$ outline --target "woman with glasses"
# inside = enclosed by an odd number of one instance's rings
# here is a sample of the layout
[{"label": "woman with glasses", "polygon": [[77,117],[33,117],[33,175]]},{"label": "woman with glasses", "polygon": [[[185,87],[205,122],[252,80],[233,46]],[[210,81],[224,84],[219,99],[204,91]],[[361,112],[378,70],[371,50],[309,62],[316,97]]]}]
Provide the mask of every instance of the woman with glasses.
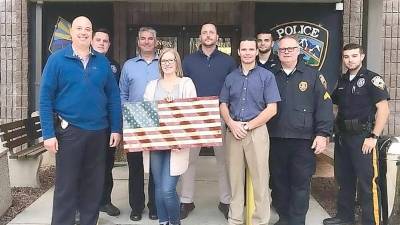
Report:
[{"label": "woman with glasses", "polygon": [[[170,149],[157,151],[143,152],[143,159],[145,171],[149,172],[149,163],[151,163],[151,170],[155,185],[155,194],[156,206],[160,225],[176,225],[180,224],[180,202],[177,193],[176,188],[179,176],[185,172],[188,167],[189,157],[189,149]],[[174,99],[191,98],[197,96],[195,86],[191,79],[187,77],[183,77],[183,72],[180,57],[176,50],[169,48],[165,48],[161,53],[159,57],[159,63],[160,79],[151,81],[147,86],[144,95],[144,99],[148,101],[157,100],[165,100],[171,103]]]}]

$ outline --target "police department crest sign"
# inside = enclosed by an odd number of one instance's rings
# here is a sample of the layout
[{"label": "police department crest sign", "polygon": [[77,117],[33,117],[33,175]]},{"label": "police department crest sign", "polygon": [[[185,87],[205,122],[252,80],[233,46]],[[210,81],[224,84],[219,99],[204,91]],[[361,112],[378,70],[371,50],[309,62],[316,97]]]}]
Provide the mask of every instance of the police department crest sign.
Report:
[{"label": "police department crest sign", "polygon": [[[329,36],[329,31],[320,25],[308,22],[302,21],[294,21],[292,22],[284,23],[271,28],[271,32],[277,40],[286,35],[295,35],[298,39],[301,50],[300,54],[303,54],[303,59],[305,63],[316,68],[316,69],[320,70],[324,63],[326,56],[328,44]],[[277,48],[277,45],[274,46]]]}]

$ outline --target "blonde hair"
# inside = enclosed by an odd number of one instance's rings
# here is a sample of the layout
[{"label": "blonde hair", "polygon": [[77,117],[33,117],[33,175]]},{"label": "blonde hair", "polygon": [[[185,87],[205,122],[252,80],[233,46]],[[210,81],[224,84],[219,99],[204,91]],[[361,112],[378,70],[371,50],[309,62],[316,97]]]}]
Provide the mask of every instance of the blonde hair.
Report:
[{"label": "blonde hair", "polygon": [[159,66],[159,70],[162,78],[164,78],[164,73],[162,69],[161,62],[163,57],[167,52],[171,52],[174,55],[176,68],[176,76],[179,77],[183,77],[183,71],[182,66],[181,59],[178,52],[175,49],[171,48],[165,48],[161,50],[161,52],[159,56],[159,60],[158,62]]}]

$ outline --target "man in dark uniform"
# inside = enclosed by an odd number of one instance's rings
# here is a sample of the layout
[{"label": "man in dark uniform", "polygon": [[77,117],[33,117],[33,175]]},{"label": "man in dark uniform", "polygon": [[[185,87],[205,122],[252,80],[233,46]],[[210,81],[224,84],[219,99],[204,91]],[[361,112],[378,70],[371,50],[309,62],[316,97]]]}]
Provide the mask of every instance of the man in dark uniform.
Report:
[{"label": "man in dark uniform", "polygon": [[259,33],[258,33],[256,37],[257,42],[257,46],[259,53],[257,57],[257,62],[258,66],[260,66],[271,71],[272,72],[277,72],[273,70],[279,69],[279,59],[277,55],[273,53],[272,49],[274,44],[273,38],[271,34],[272,33],[267,31],[263,31]]},{"label": "man in dark uniform", "polygon": [[354,224],[354,215],[356,188],[356,184],[358,180],[358,188],[362,211],[362,225],[381,225],[380,216],[379,191],[377,183],[378,173],[378,163],[376,146],[377,140],[384,127],[389,115],[389,109],[388,102],[389,96],[383,80],[378,74],[368,70],[361,65],[365,55],[361,46],[357,44],[346,44],[343,49],[343,62],[348,71],[340,78],[337,86],[333,93],[332,99],[334,104],[338,105],[338,112],[335,124],[335,168],[335,175],[339,188],[337,203],[337,213],[335,217],[323,220],[323,225],[347,225]]},{"label": "man in dark uniform", "polygon": [[[101,204],[100,211],[105,212],[110,216],[116,216],[120,214],[120,210],[115,206],[111,202],[111,194],[113,186],[113,182],[112,171],[114,164],[116,147],[109,147],[106,157],[106,163],[105,178],[103,196]],[[111,44],[110,36],[111,36],[110,32],[107,29],[101,28],[94,31],[93,39],[91,44],[94,50],[102,54],[106,55],[110,63],[111,70],[118,84],[119,83],[120,73],[120,66],[117,62],[107,55],[109,48]]]},{"label": "man in dark uniform", "polygon": [[328,138],[332,134],[333,121],[332,102],[328,93],[325,79],[320,72],[304,64],[298,57],[300,51],[297,39],[292,36],[285,36],[279,42],[279,58],[282,65],[275,75],[282,101],[278,103],[278,113],[268,124],[271,140],[270,164],[272,184],[272,204],[279,215],[279,221],[274,225],[304,225],[309,205],[310,182],[316,166],[315,154],[319,154],[326,149]]}]

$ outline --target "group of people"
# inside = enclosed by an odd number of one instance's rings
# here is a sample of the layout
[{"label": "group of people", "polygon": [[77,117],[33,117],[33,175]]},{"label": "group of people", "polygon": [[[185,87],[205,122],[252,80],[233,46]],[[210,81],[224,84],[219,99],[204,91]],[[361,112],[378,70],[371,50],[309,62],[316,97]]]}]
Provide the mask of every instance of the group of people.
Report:
[{"label": "group of people", "polygon": [[[163,48],[160,55],[156,55],[157,31],[150,27],[139,28],[137,43],[139,53],[137,57],[127,60],[121,70],[118,64],[106,55],[110,46],[110,33],[105,29],[92,30],[92,24],[88,18],[81,16],[74,19],[70,32],[72,44],[50,56],[44,69],[40,92],[40,115],[45,149],[56,154],[56,177],[52,217],[52,225],[73,225],[78,210],[81,225],[93,225],[97,223],[100,210],[113,217],[120,214],[119,209],[111,203],[111,193],[113,185],[112,171],[116,148],[121,140],[122,126],[121,104],[128,102],[163,100],[171,102],[176,99],[209,96],[219,96],[222,121],[223,146],[214,148],[217,163],[219,187],[219,202],[217,206],[230,225],[244,224],[245,191],[245,171],[247,166],[253,185],[255,209],[251,219],[253,225],[267,225],[270,218],[270,206],[274,207],[279,216],[279,221],[274,225],[304,225],[309,203],[311,178],[316,168],[316,155],[324,151],[335,126],[335,174],[339,187],[336,216],[323,221],[324,225],[339,225],[354,224],[355,193],[358,180],[362,212],[363,225],[380,224],[379,201],[379,188],[376,183],[377,171],[376,142],[383,130],[389,114],[388,95],[383,78],[362,66],[364,55],[362,47],[357,44],[347,44],[343,50],[343,61],[348,73],[341,76],[332,95],[328,91],[327,81],[319,71],[308,66],[301,60],[298,40],[293,36],[285,36],[275,43],[269,31],[258,33],[256,38],[243,38],[238,49],[240,60],[238,67],[233,58],[218,50],[217,44],[219,36],[216,25],[212,23],[202,24],[199,36],[200,45],[197,51],[181,59],[177,51],[171,48]],[[150,220],[159,220],[159,225],[177,225],[195,209],[194,201],[196,164],[200,149],[170,149],[146,152],[126,152],[129,170],[129,202],[131,209],[130,220],[140,221],[145,208],[144,173],[149,172],[148,197],[148,212]],[[333,112],[333,104],[339,105],[335,121]],[[179,197],[176,188],[180,178],[182,186]],[[271,49],[277,43],[277,56]]]}]

